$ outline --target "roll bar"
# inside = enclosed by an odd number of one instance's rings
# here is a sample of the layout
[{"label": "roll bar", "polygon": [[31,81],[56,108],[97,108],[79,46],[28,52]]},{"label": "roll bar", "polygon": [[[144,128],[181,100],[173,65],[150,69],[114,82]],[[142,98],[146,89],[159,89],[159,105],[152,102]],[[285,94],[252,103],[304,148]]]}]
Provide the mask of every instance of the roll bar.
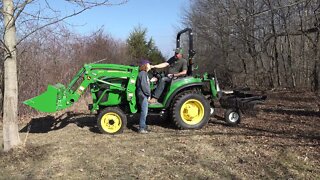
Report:
[{"label": "roll bar", "polygon": [[187,75],[190,76],[192,75],[193,67],[192,69],[193,63],[193,58],[196,53],[194,49],[193,48],[193,36],[192,29],[190,28],[186,28],[184,29],[179,32],[178,31],[176,42],[176,48],[180,48],[180,38],[181,34],[188,32],[189,43],[188,60],[188,66]]}]

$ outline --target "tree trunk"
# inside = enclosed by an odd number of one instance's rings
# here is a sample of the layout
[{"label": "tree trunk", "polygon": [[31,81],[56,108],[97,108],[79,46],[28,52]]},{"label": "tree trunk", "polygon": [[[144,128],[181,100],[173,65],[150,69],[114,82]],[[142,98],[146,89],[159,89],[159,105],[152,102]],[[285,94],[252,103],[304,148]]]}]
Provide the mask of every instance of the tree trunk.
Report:
[{"label": "tree trunk", "polygon": [[315,59],[313,71],[313,90],[317,92],[320,92],[320,60],[319,62],[320,55],[319,50],[318,50],[320,46],[320,36],[319,31],[316,35],[316,40],[314,48],[314,53]]},{"label": "tree trunk", "polygon": [[6,46],[5,58],[4,67],[4,90],[3,113],[3,133],[4,147],[4,151],[7,151],[11,149],[15,146],[20,144],[20,140],[18,126],[18,105],[17,107],[18,101],[18,89],[17,76],[16,53],[16,32],[14,14],[14,5],[12,0],[3,0],[3,11],[5,32],[4,33],[4,42]]}]

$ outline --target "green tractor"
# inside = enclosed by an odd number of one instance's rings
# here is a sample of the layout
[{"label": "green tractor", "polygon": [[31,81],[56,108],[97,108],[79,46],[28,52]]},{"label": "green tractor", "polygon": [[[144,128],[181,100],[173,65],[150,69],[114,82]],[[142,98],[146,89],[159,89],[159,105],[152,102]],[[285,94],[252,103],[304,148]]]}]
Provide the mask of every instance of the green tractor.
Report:
[{"label": "green tractor", "polygon": [[[67,87],[61,84],[49,85],[47,91],[38,96],[25,101],[25,104],[41,112],[46,112],[50,113],[65,109],[71,106],[78,101],[87,88],[90,88],[93,103],[88,106],[91,112],[97,112],[97,125],[102,133],[111,134],[121,133],[127,124],[127,115],[138,113],[138,108],[136,94],[136,82],[139,71],[137,66],[130,66],[115,64],[85,64],[75,76]],[[149,104],[149,112],[164,115],[172,120],[178,129],[199,129],[208,123],[210,116],[214,111],[215,105],[219,102],[222,108],[226,109],[225,114],[225,119],[228,125],[237,125],[240,121],[240,112],[245,109],[251,108],[257,103],[262,101],[267,97],[254,95],[240,91],[234,91],[228,94],[221,91],[216,78],[212,75],[206,73],[201,76],[197,75],[193,75],[193,57],[195,53],[193,46],[192,30],[188,27],[177,34],[177,42],[176,47],[180,48],[180,36],[184,33],[188,33],[189,40],[188,63],[188,69],[187,76],[173,80],[166,88],[159,100],[160,104]],[[156,72],[155,76],[162,76]],[[154,83],[150,85],[154,88]]]}]

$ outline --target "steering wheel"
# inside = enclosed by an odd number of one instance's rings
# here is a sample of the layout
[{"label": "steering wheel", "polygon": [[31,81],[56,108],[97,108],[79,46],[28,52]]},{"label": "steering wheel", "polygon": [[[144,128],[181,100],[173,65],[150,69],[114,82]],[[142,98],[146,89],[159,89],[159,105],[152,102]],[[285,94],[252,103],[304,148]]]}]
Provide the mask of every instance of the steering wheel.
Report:
[{"label": "steering wheel", "polygon": [[162,78],[163,77],[163,73],[161,72],[159,72],[153,69],[152,71],[151,69],[152,76],[157,78],[158,80]]}]

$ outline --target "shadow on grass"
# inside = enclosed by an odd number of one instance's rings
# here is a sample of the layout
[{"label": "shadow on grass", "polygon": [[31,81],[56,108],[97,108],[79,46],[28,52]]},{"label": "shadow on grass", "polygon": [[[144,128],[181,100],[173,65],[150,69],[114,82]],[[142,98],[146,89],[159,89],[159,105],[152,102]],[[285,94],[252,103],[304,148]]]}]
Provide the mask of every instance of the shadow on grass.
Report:
[{"label": "shadow on grass", "polygon": [[[151,126],[158,126],[162,127],[166,129],[176,129],[176,128],[173,124],[171,120],[167,117],[162,117],[159,115],[148,115],[147,119],[146,124]],[[128,121],[127,128],[133,131],[138,132],[139,122],[140,114],[138,113],[127,117],[128,119]]]},{"label": "shadow on grass", "polygon": [[[32,120],[20,130],[20,132],[39,133],[46,133],[64,128],[69,124],[75,124],[79,127],[83,128],[84,127],[88,127],[90,131],[96,133],[100,133],[96,123],[97,123],[96,116],[87,114],[70,112],[67,112],[57,117],[49,115],[42,117],[30,119]],[[174,128],[173,124],[169,120],[161,118],[160,116],[150,115],[147,119],[147,125],[153,125],[160,126],[166,128]],[[135,114],[127,117],[127,128],[134,131],[138,131],[139,121],[139,114]]]},{"label": "shadow on grass", "polygon": [[[205,135],[209,135],[244,136],[257,136],[275,138],[292,139],[311,140],[320,141],[320,136],[319,132],[311,131],[302,131],[304,130],[298,132],[279,128],[270,128],[266,122],[266,126],[244,125],[240,124],[239,126],[233,127],[229,127],[225,122],[223,117],[216,115],[208,123],[215,125],[222,126],[228,131],[221,132],[211,131],[211,132],[199,130],[189,134],[192,135],[199,134]],[[63,114],[58,117],[50,116],[50,115],[42,117],[37,118],[33,118],[27,125],[20,130],[20,132],[39,133],[46,133],[64,128],[69,124],[76,124],[79,128],[88,127],[90,131],[96,133],[100,133],[100,132],[96,124],[96,119],[95,115],[91,115],[80,113],[66,112],[68,113]],[[147,119],[147,125],[158,126],[162,127],[166,129],[176,129],[172,122],[167,118],[162,118],[159,116],[154,115],[150,115]],[[135,114],[131,116],[127,116],[128,121],[127,128],[133,131],[137,131],[139,126],[139,114]],[[232,131],[227,130],[229,129]]]},{"label": "shadow on grass", "polygon": [[287,115],[304,116],[309,116],[320,117],[320,111],[309,110],[293,109],[287,109],[277,108],[275,109],[271,108],[267,108],[262,110],[265,112],[270,113],[287,114]]},{"label": "shadow on grass", "polygon": [[79,113],[68,112],[56,117],[49,115],[42,117],[30,119],[32,120],[24,127],[20,130],[20,132],[39,133],[48,133],[48,132],[61,129],[65,127],[69,124],[73,123],[82,128],[85,127],[89,127],[90,131],[98,133],[99,131],[97,127],[96,128],[96,123],[95,116],[81,113]]},{"label": "shadow on grass", "polygon": [[[253,125],[244,125],[241,123],[236,126],[228,126],[223,117],[219,116],[220,115],[215,115],[209,122],[210,124],[217,125],[225,126],[226,130],[230,130],[231,131],[217,132],[207,132],[204,134],[211,135],[216,135],[239,136],[252,136],[259,137],[257,136],[273,138],[288,139],[303,140],[320,141],[320,133],[314,128],[307,128],[309,129],[302,128],[301,131],[296,131],[295,129],[285,128],[281,128],[281,126],[288,126],[285,120],[278,122],[280,126],[273,127],[275,126],[269,126],[269,123],[276,123],[273,121],[271,121],[267,118],[262,118],[264,122],[264,126],[258,125],[257,126]],[[305,123],[299,123],[294,121],[290,123],[300,124],[305,126]],[[315,117],[319,117],[314,111]],[[313,113],[305,112],[310,115]],[[283,113],[280,109],[279,112]],[[293,113],[298,113],[297,111]],[[261,123],[260,121],[256,123]],[[316,124],[312,126],[317,126]],[[262,110],[265,111],[267,110]],[[261,121],[261,116],[260,119]]]}]

